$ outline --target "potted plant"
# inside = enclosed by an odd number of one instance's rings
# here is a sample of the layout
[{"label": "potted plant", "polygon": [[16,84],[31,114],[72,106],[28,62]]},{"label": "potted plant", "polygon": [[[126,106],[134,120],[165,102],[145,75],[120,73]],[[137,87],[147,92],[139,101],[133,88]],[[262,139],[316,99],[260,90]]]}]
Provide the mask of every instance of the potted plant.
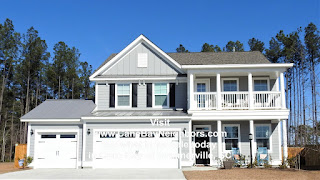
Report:
[{"label": "potted plant", "polygon": [[232,169],[234,162],[229,152],[225,158],[224,156],[223,162],[224,168],[227,169]]}]

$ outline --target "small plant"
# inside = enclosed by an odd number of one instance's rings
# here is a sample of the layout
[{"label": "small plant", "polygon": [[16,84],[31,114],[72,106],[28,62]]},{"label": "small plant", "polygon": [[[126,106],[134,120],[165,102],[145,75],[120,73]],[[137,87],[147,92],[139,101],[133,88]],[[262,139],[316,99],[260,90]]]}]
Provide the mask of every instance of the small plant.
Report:
[{"label": "small plant", "polygon": [[32,163],[33,159],[33,157],[29,156],[24,158],[26,159],[26,165],[27,166]]},{"label": "small plant", "polygon": [[[256,156],[252,164],[252,168],[259,166],[258,165],[257,159]],[[250,168],[251,168],[251,163],[248,163],[247,167]]]},{"label": "small plant", "polygon": [[279,169],[287,169],[288,168],[287,165],[288,164],[287,161],[281,161],[283,162],[279,165]]}]

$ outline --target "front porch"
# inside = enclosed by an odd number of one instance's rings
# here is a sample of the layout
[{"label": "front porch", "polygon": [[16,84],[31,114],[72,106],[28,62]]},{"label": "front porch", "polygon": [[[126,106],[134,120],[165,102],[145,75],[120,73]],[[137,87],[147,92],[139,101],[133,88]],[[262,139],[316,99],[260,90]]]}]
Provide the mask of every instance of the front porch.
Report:
[{"label": "front porch", "polygon": [[[206,137],[197,138],[193,136],[192,141],[195,143],[208,143],[210,144],[209,148],[198,147],[196,146],[191,150],[193,154],[210,154],[209,158],[204,158],[196,156],[193,163],[195,165],[205,165],[217,167],[221,167],[222,160],[229,154],[232,155],[234,149],[238,149],[239,155],[245,156],[245,162],[247,165],[250,161],[250,147],[249,134],[251,133],[253,136],[251,151],[252,150],[253,162],[259,153],[257,151],[259,147],[267,148],[267,152],[269,163],[274,166],[280,165],[282,161],[282,154],[287,157],[286,133],[281,134],[281,132],[286,132],[286,120],[215,120],[217,121],[209,120],[192,120],[192,130],[195,132],[206,132]],[[218,137],[208,136],[209,132],[217,132]],[[221,132],[227,132],[227,136],[223,137]],[[283,153],[281,147],[283,141]]]}]

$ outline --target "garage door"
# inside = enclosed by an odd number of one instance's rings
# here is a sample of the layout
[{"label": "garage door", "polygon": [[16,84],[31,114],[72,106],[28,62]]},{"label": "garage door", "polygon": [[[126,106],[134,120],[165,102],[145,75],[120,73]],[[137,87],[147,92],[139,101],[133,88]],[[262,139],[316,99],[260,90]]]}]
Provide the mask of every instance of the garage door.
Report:
[{"label": "garage door", "polygon": [[77,158],[77,135],[74,133],[42,133],[38,135],[37,141],[35,147],[35,167],[38,168],[76,168]]},{"label": "garage door", "polygon": [[125,131],[95,131],[94,146],[94,168],[179,168],[179,135],[178,131],[139,131],[135,130]]}]

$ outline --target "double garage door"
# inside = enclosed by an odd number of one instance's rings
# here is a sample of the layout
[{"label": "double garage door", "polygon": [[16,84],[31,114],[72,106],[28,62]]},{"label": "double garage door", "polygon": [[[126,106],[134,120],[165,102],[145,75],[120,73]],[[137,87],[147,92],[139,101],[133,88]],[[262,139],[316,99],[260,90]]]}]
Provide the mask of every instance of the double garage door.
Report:
[{"label": "double garage door", "polygon": [[35,168],[76,168],[77,162],[77,134],[75,133],[39,133],[36,138],[35,151]]},{"label": "double garage door", "polygon": [[94,139],[93,150],[94,148],[93,160],[94,168],[179,168],[179,131],[151,131],[153,130],[146,131],[132,130],[126,131],[118,130],[114,131],[108,130],[97,130],[94,134]]}]

